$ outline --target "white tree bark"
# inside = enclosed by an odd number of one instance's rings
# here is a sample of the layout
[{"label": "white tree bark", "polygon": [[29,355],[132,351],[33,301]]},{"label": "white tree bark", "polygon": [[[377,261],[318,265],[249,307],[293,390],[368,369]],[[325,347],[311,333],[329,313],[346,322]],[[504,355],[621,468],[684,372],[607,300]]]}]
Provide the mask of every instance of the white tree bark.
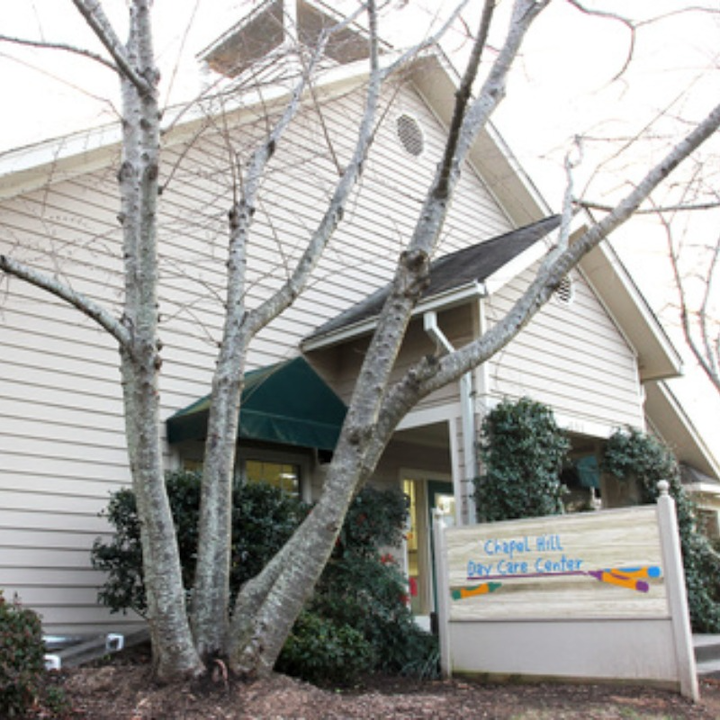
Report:
[{"label": "white tree bark", "polygon": [[[157,283],[158,271],[157,248],[157,216],[159,157],[159,110],[156,91],[158,77],[153,55],[149,0],[135,0],[130,9],[130,36],[122,61],[123,143],[122,165],[118,175],[120,189],[123,238],[125,297],[122,323],[131,339],[120,348],[127,444],[141,530],[148,611],[157,675],[162,679],[201,674],[203,667],[191,637],[187,616],[174,525],[165,488],[160,429],[158,380],[161,361],[157,330],[158,314]],[[114,46],[114,57],[122,51]]]},{"label": "white tree bark", "polygon": [[266,168],[290,124],[300,110],[305,89],[331,35],[344,27],[352,17],[324,34],[284,112],[265,142],[252,154],[240,192],[240,199],[230,212],[230,245],[227,281],[226,314],[221,348],[213,383],[204,461],[197,567],[193,595],[193,629],[198,649],[203,657],[219,653],[226,654],[228,646],[229,584],[231,535],[232,486],[238,423],[247,349],[254,335],[293,303],[304,287],[344,214],[345,205],[358,179],[371,142],[379,94],[374,1],[368,2],[368,12],[371,18],[371,76],[365,109],[353,157],[339,180],[324,216],[289,278],[280,289],[252,311],[247,311],[244,304],[245,288],[246,249],[250,240],[258,193]]}]

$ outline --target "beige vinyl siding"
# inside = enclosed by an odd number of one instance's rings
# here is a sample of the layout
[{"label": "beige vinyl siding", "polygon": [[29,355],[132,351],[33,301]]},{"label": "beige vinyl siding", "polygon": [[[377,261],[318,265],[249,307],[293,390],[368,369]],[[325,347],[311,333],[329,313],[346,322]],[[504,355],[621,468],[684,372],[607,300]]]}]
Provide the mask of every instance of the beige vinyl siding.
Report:
[{"label": "beige vinyl siding", "polygon": [[[129,482],[117,351],[113,339],[73,309],[26,284],[11,279],[3,301],[0,336],[0,585],[10,597],[15,593],[43,614],[46,632],[72,635],[127,628],[138,622],[131,616],[111,615],[95,600],[103,575],[91,570],[89,553],[95,538],[108,531],[107,522],[99,516],[113,491]],[[119,243],[112,175],[105,174],[77,179],[5,204],[0,211],[2,249],[12,251],[14,243],[22,247],[27,262],[49,271],[117,312],[121,289],[118,254]],[[212,346],[201,331],[184,317],[169,317],[163,328],[165,371],[162,381],[165,416],[191,402],[204,392],[209,375]],[[165,289],[169,307],[191,307],[201,295],[181,287]],[[40,254],[43,240],[54,257]],[[207,312],[201,323],[218,322]]]},{"label": "beige vinyl siding", "polygon": [[[89,553],[94,539],[108,528],[98,514],[106,505],[110,492],[128,483],[117,350],[113,340],[75,310],[15,279],[3,281],[0,309],[0,584],[10,596],[15,592],[43,613],[47,632],[75,634],[122,627],[133,621],[121,615],[112,616],[95,604],[101,576],[90,568]],[[249,359],[249,369],[295,356],[299,341],[318,326],[389,280],[399,252],[413,229],[419,205],[442,149],[443,132],[432,114],[413,91],[387,89],[395,104],[386,114],[359,187],[346,209],[346,218],[315,273],[312,284],[295,305],[257,337]],[[178,142],[164,151],[162,177],[166,185],[159,206],[161,261],[162,417],[166,417],[208,392],[221,327],[227,239],[227,212],[233,197],[227,143],[210,123],[191,146]],[[121,251],[116,180],[117,152],[109,166],[0,202],[0,250],[59,277],[119,314],[122,300]],[[314,111],[309,107],[273,157],[249,246],[248,307],[254,306],[287,277],[286,266],[300,255],[338,175]],[[474,172],[467,170],[448,220],[440,252],[447,252],[510,229],[507,220]],[[340,96],[321,110],[339,162],[346,162],[355,140],[347,121],[362,105],[361,91]],[[404,111],[417,117],[423,128],[427,151],[419,159],[406,154],[395,135],[395,117]],[[240,137],[261,137],[265,124],[228,117],[233,142]],[[427,402],[454,402],[456,388],[447,388]],[[427,341],[418,334],[411,347]]]},{"label": "beige vinyl siding", "polygon": [[448,452],[442,448],[436,448],[401,442],[392,441],[388,446],[373,477],[373,482],[393,487],[398,487],[398,482],[402,479],[400,471],[415,470],[420,469],[429,476],[433,475],[444,476],[448,474],[450,461]]},{"label": "beige vinyl siding", "polygon": [[107,522],[97,515],[106,506],[110,491],[129,481],[118,383],[117,352],[108,338],[76,312],[56,302],[49,302],[41,292],[12,279],[3,301],[0,334],[0,583],[9,598],[15,593],[43,615],[46,632],[76,634],[130,627],[132,618],[112,615],[97,605],[96,596],[102,577],[90,568],[89,551],[95,538],[107,530]]},{"label": "beige vinyl siding", "polygon": [[[345,344],[328,352],[313,354],[312,359],[314,365],[317,359],[322,374],[346,404],[350,401],[370,339],[366,337]],[[398,380],[413,363],[423,356],[435,352],[435,346],[423,329],[422,318],[412,320],[409,327],[401,350],[391,376],[391,382]],[[458,383],[452,383],[439,389],[421,401],[414,410],[422,410],[450,405],[457,406],[459,399]],[[454,319],[452,323],[441,323],[441,327],[456,328]],[[450,315],[462,312],[464,318],[467,314],[466,308],[459,308]]]},{"label": "beige vinyl siding", "polygon": [[[566,305],[554,297],[505,349],[490,361],[490,390],[492,396],[517,398],[526,395],[552,406],[556,412],[568,417],[579,432],[587,424],[603,426],[608,433],[626,424],[643,427],[642,399],[635,354],[580,273],[573,270],[574,300]],[[487,317],[490,322],[500,317],[519,296],[520,291],[531,275],[529,270],[518,280],[512,283],[487,301],[486,307]]]}]

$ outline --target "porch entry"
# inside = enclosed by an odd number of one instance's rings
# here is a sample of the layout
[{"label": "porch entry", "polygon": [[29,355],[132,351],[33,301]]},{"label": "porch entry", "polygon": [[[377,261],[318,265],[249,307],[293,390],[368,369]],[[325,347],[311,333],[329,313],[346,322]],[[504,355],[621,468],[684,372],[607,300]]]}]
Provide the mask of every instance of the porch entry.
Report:
[{"label": "porch entry", "polygon": [[435,610],[437,597],[434,564],[434,550],[431,530],[432,526],[432,511],[439,508],[451,518],[455,518],[455,500],[452,482],[446,479],[435,479],[414,474],[405,474],[403,478],[403,491],[407,499],[409,515],[409,527],[406,537],[406,564],[410,593],[411,608],[415,617],[427,617]]}]

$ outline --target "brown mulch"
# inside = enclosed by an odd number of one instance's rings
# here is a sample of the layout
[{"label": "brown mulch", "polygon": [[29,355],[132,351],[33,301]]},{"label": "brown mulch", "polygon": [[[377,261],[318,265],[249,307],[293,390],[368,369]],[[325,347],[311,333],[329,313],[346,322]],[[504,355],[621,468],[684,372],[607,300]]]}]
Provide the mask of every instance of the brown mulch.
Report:
[{"label": "brown mulch", "polygon": [[469,720],[492,718],[507,720],[552,720],[669,719],[717,720],[720,716],[720,688],[717,684],[704,685],[701,703],[693,705],[676,694],[662,691],[605,685],[483,685],[459,681],[414,682],[409,680],[383,683],[360,692],[337,692],[325,690],[279,675],[249,684],[236,683],[218,687],[209,692],[187,687],[160,687],[149,684],[147,670],[139,666],[110,666],[69,671],[64,684],[77,718],[92,720],[220,720],[326,718],[389,718],[398,719],[441,718]]},{"label": "brown mulch", "polygon": [[482,684],[461,680],[420,681],[407,678],[372,677],[353,690],[322,689],[279,674],[251,683],[227,680],[219,672],[213,683],[161,686],[151,683],[148,663],[138,662],[137,653],[129,660],[124,661],[121,654],[109,664],[62,670],[54,681],[62,686],[72,709],[71,718],[79,720],[183,720],[318,719],[385,718],[414,720],[423,718],[523,720],[720,720],[720,681],[709,680],[701,684],[701,701],[695,705],[674,693],[655,689],[613,685],[565,684]]}]

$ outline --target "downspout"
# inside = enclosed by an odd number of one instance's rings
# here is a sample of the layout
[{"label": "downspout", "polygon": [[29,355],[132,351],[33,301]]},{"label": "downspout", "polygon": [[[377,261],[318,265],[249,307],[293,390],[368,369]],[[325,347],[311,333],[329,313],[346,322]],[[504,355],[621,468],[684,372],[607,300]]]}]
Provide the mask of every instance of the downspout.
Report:
[{"label": "downspout", "polygon": [[[470,480],[477,474],[477,466],[475,436],[475,416],[473,404],[473,392],[472,371],[463,374],[459,381],[459,387],[463,444],[464,465],[466,478]],[[455,349],[439,327],[437,321],[437,313],[433,311],[426,311],[423,316],[425,332],[438,344],[445,348],[449,352],[453,352]],[[463,524],[463,516],[462,512],[463,502],[460,484],[454,487],[455,494],[456,514],[455,520],[458,526]],[[474,508],[474,504],[468,497],[468,510]],[[474,518],[468,518],[468,522],[472,522]]]}]

